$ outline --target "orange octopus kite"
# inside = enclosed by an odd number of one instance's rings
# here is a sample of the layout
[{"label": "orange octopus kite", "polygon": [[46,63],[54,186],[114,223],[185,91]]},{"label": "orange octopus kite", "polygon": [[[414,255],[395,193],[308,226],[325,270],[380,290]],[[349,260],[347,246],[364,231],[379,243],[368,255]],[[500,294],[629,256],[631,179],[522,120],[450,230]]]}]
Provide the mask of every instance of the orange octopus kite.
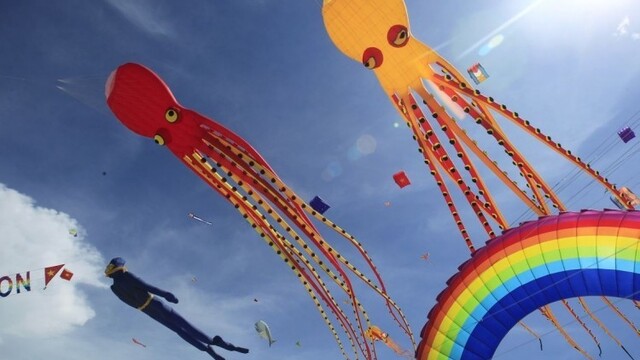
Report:
[{"label": "orange octopus kite", "polygon": [[[341,52],[373,72],[387,95],[413,133],[413,137],[445,200],[461,235],[472,253],[476,251],[444,179],[449,178],[459,189],[489,238],[508,228],[508,223],[469,155],[470,150],[509,189],[538,216],[553,214],[554,208],[565,212],[565,206],[556,194],[507,137],[496,120],[496,115],[506,119],[574,164],[601,184],[618,200],[628,208],[632,208],[632,199],[626,198],[606,179],[558,143],[502,104],[472,88],[457,69],[435,51],[412,36],[410,31],[406,7],[403,0],[324,0],[322,10],[325,27],[331,39]],[[509,157],[530,190],[530,195],[487,155],[460,125],[458,120],[447,112],[459,111],[465,119],[470,118],[492,136]],[[591,358],[569,335],[560,325],[549,307],[545,306],[540,311],[552,323],[571,345],[586,357]],[[563,305],[599,346],[598,340],[565,300]],[[583,300],[579,299],[586,313],[613,337]],[[604,298],[610,308],[628,322],[626,318]],[[539,339],[538,335],[521,323],[530,332]]]}]

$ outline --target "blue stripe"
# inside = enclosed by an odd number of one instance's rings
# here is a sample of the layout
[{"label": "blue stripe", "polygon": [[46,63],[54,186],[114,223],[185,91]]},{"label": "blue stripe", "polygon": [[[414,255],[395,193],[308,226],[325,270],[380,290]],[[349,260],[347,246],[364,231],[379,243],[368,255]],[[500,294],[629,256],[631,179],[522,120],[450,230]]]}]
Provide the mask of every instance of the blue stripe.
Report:
[{"label": "blue stripe", "polygon": [[[464,351],[460,357],[458,350],[453,358],[457,358],[465,360],[483,360],[490,359],[493,355],[500,342],[512,327],[528,314],[543,306],[559,300],[575,297],[600,295],[640,300],[640,274],[607,269],[579,268],[544,276],[520,286],[496,303],[492,296],[489,302],[493,303],[489,311],[485,313],[480,322],[475,323],[471,319],[466,321],[463,327],[472,334],[460,333],[456,341],[457,347],[464,347]],[[484,311],[485,302],[473,313],[474,317]]]}]

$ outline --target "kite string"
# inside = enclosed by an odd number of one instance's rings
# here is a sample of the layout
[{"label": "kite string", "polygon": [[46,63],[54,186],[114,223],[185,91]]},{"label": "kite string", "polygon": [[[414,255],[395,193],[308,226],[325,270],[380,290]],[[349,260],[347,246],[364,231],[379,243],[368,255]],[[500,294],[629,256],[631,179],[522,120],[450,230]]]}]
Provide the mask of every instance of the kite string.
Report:
[{"label": "kite string", "polygon": [[[618,141],[615,133],[613,133],[600,142],[598,146],[594,147],[592,151],[584,158],[587,159],[592,158],[587,163],[592,165],[613,149],[616,145]],[[559,194],[565,189],[573,189],[573,186],[570,186],[573,182],[583,171],[579,168],[574,167],[569,173],[555,183],[551,189],[554,190]],[[637,127],[640,123],[640,109],[626,119],[625,122],[630,128]],[[594,182],[594,180],[590,178],[587,184],[581,188],[571,196],[567,202],[568,206],[571,200],[587,189],[586,188]],[[512,226],[522,219],[532,214],[531,209],[526,209],[523,213],[514,220],[511,225]],[[606,173],[609,178],[617,168],[611,169],[612,164],[609,164],[607,168],[604,169],[603,174]],[[627,159],[636,152],[628,155],[623,159]],[[624,156],[631,149],[627,149],[623,155]],[[595,154],[595,158],[591,157]],[[602,151],[599,150],[604,147]]]}]

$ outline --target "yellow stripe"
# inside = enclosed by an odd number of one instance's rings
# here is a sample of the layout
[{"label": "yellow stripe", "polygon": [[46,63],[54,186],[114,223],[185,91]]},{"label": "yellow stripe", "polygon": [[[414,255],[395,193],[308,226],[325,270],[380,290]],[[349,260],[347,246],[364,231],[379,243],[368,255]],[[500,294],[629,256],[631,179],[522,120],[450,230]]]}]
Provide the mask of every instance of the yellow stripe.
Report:
[{"label": "yellow stripe", "polygon": [[149,296],[147,300],[146,300],[144,304],[137,308],[138,309],[142,311],[143,310],[148,306],[154,297],[153,294],[149,294]]},{"label": "yellow stripe", "polygon": [[[558,259],[558,252],[561,252],[560,259],[566,260],[586,257],[597,256],[601,259],[608,257],[633,260],[640,258],[638,254],[638,238],[624,237],[617,235],[591,235],[571,236],[549,240],[542,243],[535,243],[528,247],[504,256],[481,274],[477,274],[471,283],[467,283],[465,290],[461,292],[454,303],[446,310],[448,315],[444,318],[434,339],[434,344],[447,344],[454,345],[445,336],[455,339],[460,330],[458,324],[461,316],[468,318],[471,311],[477,307],[482,300],[494,292],[497,287],[523,272],[522,267],[516,275],[513,265],[518,265],[523,261],[526,265],[526,271],[539,265],[546,263],[545,255],[549,258]],[[562,250],[574,249],[574,251],[566,252]],[[503,281],[495,281],[498,276]],[[448,348],[445,352],[452,350]],[[487,281],[492,278],[494,281]],[[441,351],[446,350],[440,347]],[[567,257],[570,254],[574,256]]]}]

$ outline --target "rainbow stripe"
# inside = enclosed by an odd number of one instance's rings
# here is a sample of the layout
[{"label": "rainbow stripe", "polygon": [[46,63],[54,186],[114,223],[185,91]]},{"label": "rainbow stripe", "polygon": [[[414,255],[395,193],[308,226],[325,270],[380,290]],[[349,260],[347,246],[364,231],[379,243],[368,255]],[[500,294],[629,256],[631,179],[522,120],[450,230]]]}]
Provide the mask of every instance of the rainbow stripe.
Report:
[{"label": "rainbow stripe", "polygon": [[468,260],[459,267],[459,273],[447,282],[448,286],[437,298],[438,302],[428,315],[428,320],[421,333],[422,340],[415,355],[418,360],[445,359],[490,359],[501,341],[510,329],[528,314],[543,306],[558,300],[582,296],[599,295],[640,300],[640,211],[624,211],[610,210],[598,211],[586,210],[578,213],[570,212],[541,218],[506,231],[499,237],[489,241]]},{"label": "rainbow stripe", "polygon": [[20,289],[21,285],[27,292],[31,291],[31,289],[30,270],[26,272],[26,277],[23,277],[20,273],[16,274],[16,292],[19,294],[21,290]]}]

